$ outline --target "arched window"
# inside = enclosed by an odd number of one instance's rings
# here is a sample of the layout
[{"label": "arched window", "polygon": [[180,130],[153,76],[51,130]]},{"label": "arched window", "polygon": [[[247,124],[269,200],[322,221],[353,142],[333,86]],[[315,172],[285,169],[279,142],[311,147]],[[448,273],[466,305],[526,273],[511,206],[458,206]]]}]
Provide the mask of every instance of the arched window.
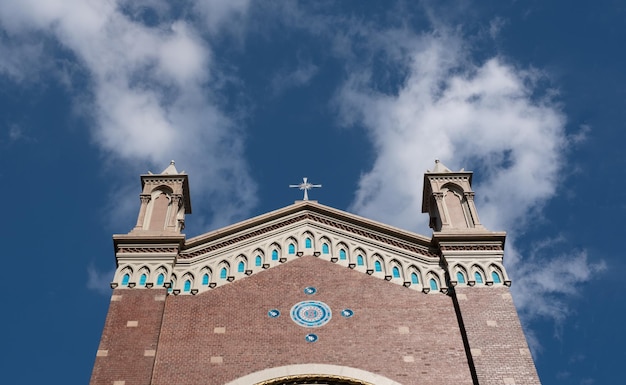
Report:
[{"label": "arched window", "polygon": [[262,266],[262,259],[260,255],[257,255],[255,258],[255,266]]},{"label": "arched window", "polygon": [[245,270],[245,263],[242,261],[241,260],[238,264],[238,266],[237,270],[239,273],[243,273]]},{"label": "arched window", "polygon": [[322,246],[322,253],[325,254],[329,254],[329,248],[328,244],[324,243]]},{"label": "arched window", "polygon": [[278,260],[278,252],[277,250],[273,250],[272,253],[272,260]]},{"label": "arched window", "polygon": [[207,286],[205,285],[209,285],[209,282],[210,278],[208,273],[205,273],[203,276],[202,281],[202,285]]},{"label": "arched window", "polygon": [[359,266],[363,266],[364,264],[363,256],[362,255],[358,255],[357,258],[357,265]]},{"label": "arched window", "polygon": [[164,283],[164,277],[165,277],[163,273],[160,273],[157,278],[156,286],[162,286]]},{"label": "arched window", "polygon": [[499,274],[495,271],[493,271],[492,274],[492,279],[494,283],[501,283],[501,279]]},{"label": "arched window", "polygon": [[127,286],[129,282],[130,279],[130,275],[129,274],[125,274],[122,279],[121,285],[123,286]]},{"label": "arched window", "polygon": [[172,279],[170,282],[170,286],[167,291],[169,292],[167,293],[171,293],[173,290],[173,286],[174,288],[175,283]]},{"label": "arched window", "polygon": [[378,261],[375,261],[374,266],[376,272],[380,272],[382,271],[382,267],[380,261],[376,260]]},{"label": "arched window", "polygon": [[146,282],[147,276],[146,274],[142,274],[140,278],[139,283],[140,286],[144,286]]},{"label": "arched window", "polygon": [[288,253],[291,254],[295,254],[295,248],[294,244],[289,244],[288,249]]},{"label": "arched window", "polygon": [[479,272],[475,272],[474,276],[475,278],[476,283],[482,284],[483,282],[483,278],[481,274]]},{"label": "arched window", "polygon": [[191,282],[190,280],[186,280],[184,284],[184,289],[183,287],[184,292],[189,292],[191,289]]},{"label": "arched window", "polygon": [[438,290],[438,286],[436,280],[432,278],[430,280],[430,289],[434,291],[436,291]]},{"label": "arched window", "polygon": [[306,238],[305,243],[305,248],[311,248],[312,246],[312,242],[310,238]]},{"label": "arched window", "polygon": [[392,274],[393,278],[400,278],[400,272],[398,267],[394,266],[392,270]]},{"label": "arched window", "polygon": [[220,278],[222,279],[226,279],[227,277],[227,271],[226,267],[223,267],[220,272]]},{"label": "arched window", "polygon": [[465,278],[462,272],[457,272],[456,276],[458,284],[465,284]]},{"label": "arched window", "polygon": [[345,260],[346,258],[346,253],[344,249],[341,249],[339,252],[339,259],[341,260]]},{"label": "arched window", "polygon": [[411,283],[414,284],[419,284],[419,280],[418,275],[414,272],[412,273],[411,274]]}]

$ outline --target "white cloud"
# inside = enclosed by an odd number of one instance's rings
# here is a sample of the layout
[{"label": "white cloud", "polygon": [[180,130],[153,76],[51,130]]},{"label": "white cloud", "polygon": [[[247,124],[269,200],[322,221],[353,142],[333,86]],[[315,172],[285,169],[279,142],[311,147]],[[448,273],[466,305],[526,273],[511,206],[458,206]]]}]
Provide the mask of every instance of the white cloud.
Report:
[{"label": "white cloud", "polygon": [[[254,184],[249,175],[243,156],[242,133],[220,108],[214,85],[220,73],[213,64],[210,42],[201,37],[205,27],[215,31],[234,17],[244,17],[248,2],[199,2],[190,4],[207,12],[209,27],[194,20],[173,20],[163,17],[168,4],[155,0],[146,0],[137,5],[126,1],[105,1],[53,0],[42,2],[26,0],[0,4],[0,26],[17,41],[35,33],[57,40],[62,48],[72,53],[88,75],[90,87],[88,105],[77,108],[93,119],[93,140],[118,164],[152,164],[158,173],[173,159],[193,176],[194,197],[209,203],[205,206],[216,214],[212,226],[222,225],[245,216],[255,204]],[[15,65],[6,60],[0,60],[0,70],[16,78]],[[155,16],[149,24],[140,15],[152,10]],[[85,99],[83,94],[76,96],[75,102],[80,105]],[[3,45],[0,50],[23,53]]]},{"label": "white cloud", "polygon": [[290,88],[300,87],[308,84],[318,71],[318,67],[308,61],[304,63],[300,63],[296,69],[292,71],[288,71],[282,70],[277,72],[272,79],[271,84],[274,94],[278,94]]},{"label": "white cloud", "polygon": [[547,317],[561,322],[568,313],[565,298],[577,293],[579,284],[589,280],[604,267],[590,263],[584,251],[565,257],[525,257],[524,263],[518,263],[522,256],[515,247],[516,235],[522,233],[531,221],[541,217],[540,210],[547,201],[555,196],[560,179],[567,145],[572,142],[565,134],[565,119],[558,102],[549,97],[555,92],[542,91],[538,83],[546,78],[537,70],[519,69],[497,56],[482,62],[474,62],[465,41],[457,35],[445,33],[415,35],[405,30],[373,33],[370,43],[371,51],[387,53],[386,67],[406,75],[400,87],[396,90],[381,86],[368,61],[354,62],[349,70],[350,76],[336,97],[340,119],[347,125],[364,126],[375,150],[375,160],[371,168],[362,174],[351,209],[359,214],[423,233],[430,233],[424,215],[420,215],[423,172],[438,158],[453,170],[471,166],[479,170],[474,187],[481,220],[489,229],[509,231],[505,263],[514,281],[514,292],[517,305],[527,321],[533,317]]},{"label": "white cloud", "polygon": [[115,269],[105,272],[101,272],[96,269],[92,264],[87,268],[88,278],[86,285],[88,289],[93,290],[101,294],[110,294],[111,292],[110,283],[113,279]]}]

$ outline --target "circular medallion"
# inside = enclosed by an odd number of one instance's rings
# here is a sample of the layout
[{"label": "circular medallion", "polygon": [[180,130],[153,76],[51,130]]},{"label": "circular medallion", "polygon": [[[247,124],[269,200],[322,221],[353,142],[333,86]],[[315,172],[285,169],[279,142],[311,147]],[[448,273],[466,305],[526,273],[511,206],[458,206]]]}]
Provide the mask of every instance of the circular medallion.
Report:
[{"label": "circular medallion", "polygon": [[349,318],[353,316],[354,315],[354,311],[350,309],[344,309],[341,311],[341,315],[346,318]]},{"label": "circular medallion", "polygon": [[271,309],[273,310],[268,311],[268,316],[272,318],[276,318],[280,316],[280,311],[276,309]]},{"label": "circular medallion", "polygon": [[311,295],[316,293],[317,291],[318,290],[314,287],[310,286],[304,289],[304,293],[308,295]]},{"label": "circular medallion", "polygon": [[316,334],[310,333],[305,336],[305,340],[308,342],[316,342],[318,340],[318,336]]},{"label": "circular medallion", "polygon": [[310,328],[319,327],[329,322],[332,316],[331,310],[325,303],[317,301],[303,301],[294,305],[291,310],[291,317],[295,323],[301,326]]}]

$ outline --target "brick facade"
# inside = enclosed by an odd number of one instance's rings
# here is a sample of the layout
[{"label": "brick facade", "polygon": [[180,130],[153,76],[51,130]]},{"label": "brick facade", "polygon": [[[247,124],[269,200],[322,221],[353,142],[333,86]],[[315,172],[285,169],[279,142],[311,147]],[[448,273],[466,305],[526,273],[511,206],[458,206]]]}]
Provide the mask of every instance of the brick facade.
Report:
[{"label": "brick facade", "polygon": [[[304,383],[396,385],[536,385],[540,384],[508,287],[511,283],[502,263],[506,233],[486,230],[478,218],[471,188],[472,173],[467,171],[452,172],[438,161],[434,171],[426,173],[423,212],[428,213],[434,232],[429,238],[309,201],[299,201],[290,206],[187,240],[180,232],[191,209],[186,173],[178,173],[173,163],[160,174],[143,174],[141,201],[137,225],[129,234],[114,235],[117,269],[111,285],[114,289],[90,385],[282,385]],[[303,318],[313,314],[316,306],[327,306],[333,314],[327,323],[310,328],[299,325],[292,318],[292,307],[303,301],[319,301],[305,309]],[[168,197],[167,215],[159,215],[155,197]],[[304,337],[313,332],[318,340],[311,342]],[[305,294],[305,287],[315,287],[315,294]],[[280,316],[270,317],[269,310],[279,310]],[[343,309],[349,309],[354,315],[344,318]]]}]

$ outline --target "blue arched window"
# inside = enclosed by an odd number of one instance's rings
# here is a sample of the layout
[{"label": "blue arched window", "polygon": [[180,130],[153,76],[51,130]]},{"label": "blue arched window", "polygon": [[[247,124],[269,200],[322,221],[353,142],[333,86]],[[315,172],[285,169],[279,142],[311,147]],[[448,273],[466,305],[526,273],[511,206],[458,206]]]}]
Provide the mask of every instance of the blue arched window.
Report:
[{"label": "blue arched window", "polygon": [[322,253],[325,254],[329,254],[329,248],[328,244],[324,243],[322,246]]},{"label": "blue arched window", "polygon": [[464,284],[465,282],[465,278],[462,272],[457,272],[456,276],[458,284]]},{"label": "blue arched window", "polygon": [[393,279],[394,278],[400,278],[400,272],[398,267],[394,266],[392,270]]},{"label": "blue arched window", "polygon": [[482,275],[478,272],[474,272],[476,273],[474,274],[476,283],[482,284],[483,283],[483,279]]},{"label": "blue arched window", "polygon": [[147,278],[146,274],[142,274],[140,278],[139,284],[140,286],[144,286],[146,282]]},{"label": "blue arched window", "polygon": [[345,250],[341,249],[339,252],[339,259],[344,260],[346,259],[346,254]]},{"label": "blue arched window", "polygon": [[376,272],[380,272],[382,271],[382,267],[380,261],[375,261],[374,266]]},{"label": "blue arched window", "polygon": [[277,250],[273,250],[272,253],[272,260],[278,260],[278,252]]},{"label": "blue arched window", "polygon": [[245,263],[242,261],[241,260],[238,264],[238,269],[236,270],[240,273],[243,273],[245,270]]},{"label": "blue arched window", "polygon": [[129,282],[130,276],[129,274],[125,274],[122,279],[121,285],[123,286],[127,286]]},{"label": "blue arched window", "polygon": [[164,274],[162,273],[160,273],[157,278],[156,286],[162,286],[164,282]]},{"label": "blue arched window", "polygon": [[220,272],[220,278],[222,279],[226,279],[227,277],[227,269],[224,267],[223,267]]},{"label": "blue arched window", "polygon": [[492,278],[494,283],[501,283],[501,279],[499,274],[495,271],[493,271],[492,274]]},{"label": "blue arched window", "polygon": [[189,292],[191,289],[191,282],[190,280],[186,280],[184,284],[184,289],[183,287],[184,292]]},{"label": "blue arched window", "polygon": [[414,284],[419,284],[419,280],[418,275],[414,272],[412,273],[411,274],[411,283]]},{"label": "blue arched window", "polygon": [[260,255],[257,255],[255,258],[255,266],[261,266],[262,264],[262,259]]},{"label": "blue arched window", "polygon": [[312,242],[310,238],[306,238],[305,243],[305,248],[311,248],[312,246]]},{"label": "blue arched window", "polygon": [[170,281],[170,286],[167,291],[169,292],[167,293],[171,293],[173,290],[174,284],[175,284],[173,280]]},{"label": "blue arched window", "polygon": [[357,258],[357,265],[359,266],[363,266],[364,264],[363,256],[362,255],[358,255]]},{"label": "blue arched window", "polygon": [[291,254],[295,254],[295,248],[294,244],[289,244],[288,249],[288,253]]},{"label": "blue arched window", "polygon": [[205,273],[203,276],[202,281],[202,285],[209,285],[209,282],[210,278],[208,273]]},{"label": "blue arched window", "polygon": [[438,290],[438,286],[436,280],[432,278],[430,280],[430,289],[434,291]]}]

